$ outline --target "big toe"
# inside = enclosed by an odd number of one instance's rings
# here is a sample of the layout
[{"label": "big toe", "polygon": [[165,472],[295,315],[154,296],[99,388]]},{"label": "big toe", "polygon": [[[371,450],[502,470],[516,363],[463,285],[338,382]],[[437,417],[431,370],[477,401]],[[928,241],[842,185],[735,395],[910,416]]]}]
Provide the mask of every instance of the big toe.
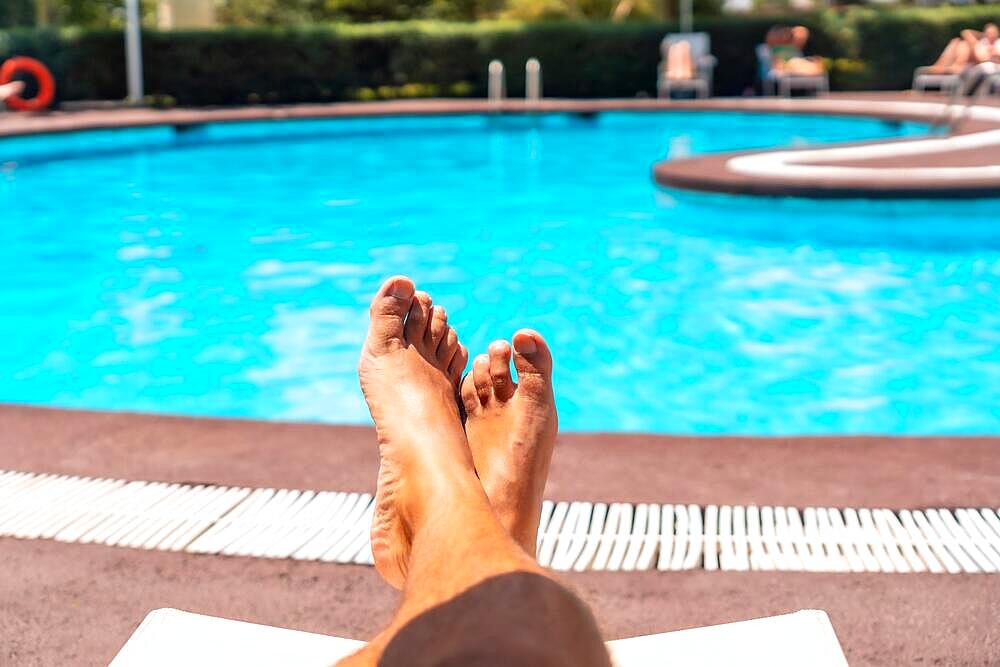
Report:
[{"label": "big toe", "polygon": [[413,281],[405,276],[394,276],[384,282],[372,300],[370,307],[370,325],[366,345],[373,354],[380,354],[391,351],[404,345],[404,322],[412,304],[415,288]]},{"label": "big toe", "polygon": [[513,335],[513,362],[517,371],[519,391],[526,390],[532,393],[537,392],[551,393],[551,379],[553,364],[550,350],[542,335],[532,329],[521,329]]},{"label": "big toe", "polygon": [[407,342],[422,345],[430,319],[433,305],[430,295],[423,291],[415,291],[411,305],[404,327],[404,335]]}]

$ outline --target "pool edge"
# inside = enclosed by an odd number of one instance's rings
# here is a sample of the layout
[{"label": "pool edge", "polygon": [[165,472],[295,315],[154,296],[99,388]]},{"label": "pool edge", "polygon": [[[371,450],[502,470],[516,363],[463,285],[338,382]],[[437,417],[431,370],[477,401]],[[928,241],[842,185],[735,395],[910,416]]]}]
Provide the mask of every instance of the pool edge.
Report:
[{"label": "pool edge", "polygon": [[[162,126],[181,128],[210,123],[433,115],[565,113],[587,114],[614,111],[657,112],[701,111],[798,114],[857,117],[896,122],[919,122],[935,126],[950,117],[951,135],[975,150],[907,154],[888,164],[866,166],[865,159],[846,165],[819,156],[818,161],[796,164],[788,149],[716,154],[657,163],[652,174],[657,183],[666,187],[733,194],[819,198],[966,198],[1000,197],[1000,162],[994,155],[1000,142],[1000,101],[976,101],[976,107],[949,104],[949,98],[936,94],[905,92],[836,93],[816,98],[720,98],[695,100],[625,99],[545,99],[540,101],[506,100],[499,103],[481,99],[440,99],[221,108],[159,110],[136,108],[6,115],[0,137],[9,137],[94,130]],[[770,170],[759,167],[736,173],[730,161],[738,157],[770,161]],[[919,174],[934,165],[947,177],[923,178]],[[801,172],[809,169],[822,171],[822,178],[809,178]],[[853,144],[832,144],[821,150],[836,150]],[[891,142],[880,140],[864,144],[876,148]],[[976,141],[984,141],[975,151]]]}]

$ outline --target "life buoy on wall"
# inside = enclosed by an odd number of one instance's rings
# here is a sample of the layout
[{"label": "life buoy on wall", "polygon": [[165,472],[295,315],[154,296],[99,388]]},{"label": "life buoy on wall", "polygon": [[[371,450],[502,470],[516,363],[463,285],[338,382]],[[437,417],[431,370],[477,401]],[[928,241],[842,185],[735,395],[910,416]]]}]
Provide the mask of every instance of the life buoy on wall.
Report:
[{"label": "life buoy on wall", "polygon": [[15,57],[5,61],[0,69],[0,85],[11,82],[15,74],[23,72],[31,75],[36,79],[38,86],[38,92],[35,97],[27,100],[16,94],[6,98],[5,103],[11,110],[22,111],[38,111],[46,109],[52,104],[55,94],[55,84],[53,76],[43,63],[35,59],[27,57]]}]

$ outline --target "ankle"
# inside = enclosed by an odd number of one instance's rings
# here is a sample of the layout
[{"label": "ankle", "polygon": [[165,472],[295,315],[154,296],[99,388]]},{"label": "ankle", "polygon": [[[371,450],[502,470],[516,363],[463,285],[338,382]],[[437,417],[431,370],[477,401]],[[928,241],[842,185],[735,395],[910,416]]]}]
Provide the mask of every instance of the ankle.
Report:
[{"label": "ankle", "polygon": [[429,520],[440,518],[444,514],[454,515],[489,507],[486,496],[471,464],[465,465],[459,461],[444,461],[438,460],[420,466],[421,474],[413,476],[407,486],[405,497],[401,503],[400,512],[413,538],[423,531]]}]

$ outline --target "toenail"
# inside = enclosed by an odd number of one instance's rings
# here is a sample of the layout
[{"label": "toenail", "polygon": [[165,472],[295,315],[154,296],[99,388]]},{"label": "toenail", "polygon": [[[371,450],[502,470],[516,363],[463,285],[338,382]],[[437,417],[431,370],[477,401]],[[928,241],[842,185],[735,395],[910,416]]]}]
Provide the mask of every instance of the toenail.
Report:
[{"label": "toenail", "polygon": [[531,336],[524,336],[514,340],[514,346],[516,351],[521,354],[531,354],[537,352],[537,346],[534,340]]},{"label": "toenail", "polygon": [[406,299],[411,297],[413,293],[412,284],[405,281],[398,281],[392,285],[389,291],[389,295],[398,298]]}]

